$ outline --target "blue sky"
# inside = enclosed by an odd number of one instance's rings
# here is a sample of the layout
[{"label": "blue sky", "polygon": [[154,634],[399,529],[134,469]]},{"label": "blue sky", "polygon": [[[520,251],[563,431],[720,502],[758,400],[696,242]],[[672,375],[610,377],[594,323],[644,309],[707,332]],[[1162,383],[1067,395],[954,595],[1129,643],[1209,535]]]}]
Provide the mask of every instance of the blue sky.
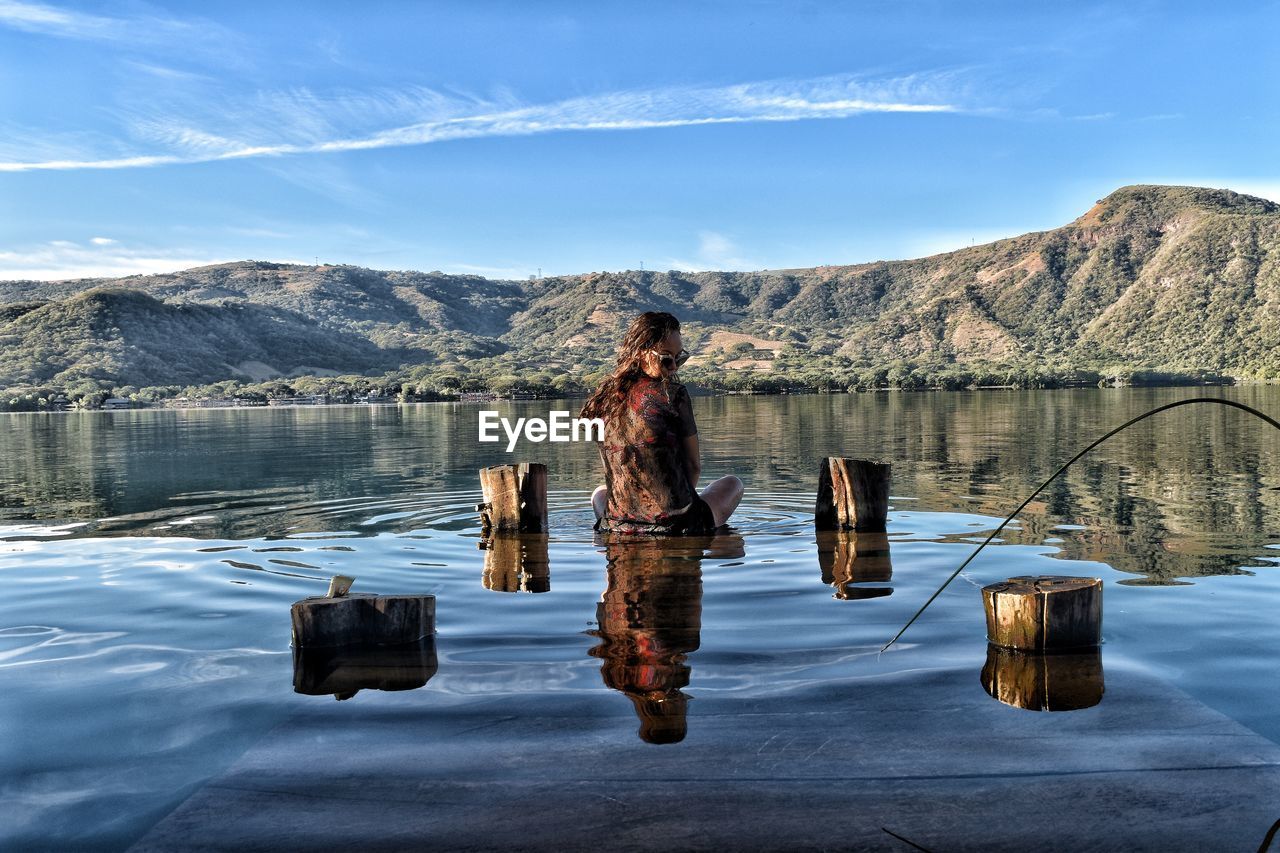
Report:
[{"label": "blue sky", "polygon": [[509,277],[629,269],[764,269],[913,257],[1066,223],[1111,190],[1131,182],[1216,185],[1279,199],[1280,4],[878,2],[874,3],[340,2],[53,4],[0,0],[0,279],[126,275],[239,259],[340,263]]}]

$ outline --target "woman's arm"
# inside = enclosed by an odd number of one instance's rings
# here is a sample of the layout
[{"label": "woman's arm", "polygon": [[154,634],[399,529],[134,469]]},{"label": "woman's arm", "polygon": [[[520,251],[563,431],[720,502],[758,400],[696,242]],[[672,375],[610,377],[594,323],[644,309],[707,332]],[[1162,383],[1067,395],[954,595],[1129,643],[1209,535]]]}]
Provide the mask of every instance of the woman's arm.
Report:
[{"label": "woman's arm", "polygon": [[680,429],[683,435],[683,447],[686,473],[691,487],[696,491],[701,469],[700,451],[696,421],[692,409],[691,400],[686,387],[678,384],[676,408],[680,421]]},{"label": "woman's arm", "polygon": [[685,461],[686,471],[691,488],[696,491],[701,469],[700,450],[698,437],[696,433],[684,438]]}]

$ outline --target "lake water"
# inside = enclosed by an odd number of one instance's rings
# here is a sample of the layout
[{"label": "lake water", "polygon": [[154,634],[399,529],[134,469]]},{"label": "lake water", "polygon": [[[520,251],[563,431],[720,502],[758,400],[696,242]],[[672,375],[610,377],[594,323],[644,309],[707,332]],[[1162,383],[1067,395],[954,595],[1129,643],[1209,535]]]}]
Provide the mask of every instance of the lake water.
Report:
[{"label": "lake water", "polygon": [[[605,706],[628,711],[602,723],[618,741],[642,738],[673,751],[723,722],[698,716],[699,697],[745,702],[837,676],[900,677],[945,667],[970,668],[975,692],[987,653],[979,587],[1021,573],[1102,577],[1106,603],[1103,655],[1107,684],[1134,671],[1167,681],[1273,741],[1280,741],[1280,619],[1280,433],[1241,412],[1214,405],[1186,406],[1141,422],[1077,463],[986,550],[888,653],[877,651],[1006,513],[1079,448],[1121,422],[1161,403],[1205,394],[1233,399],[1280,417],[1280,388],[1102,389],[695,399],[707,481],[731,472],[748,488],[728,536],[619,545],[593,540],[587,496],[601,478],[593,444],[522,444],[513,455],[475,440],[481,405],[515,417],[577,406],[573,401],[205,411],[139,411],[0,416],[0,803],[0,847],[123,849],[282,722],[334,697],[324,691],[326,673],[300,673],[297,693],[288,619],[292,601],[324,592],[331,574],[354,575],[356,591],[435,593],[439,632],[434,645],[399,671],[430,678],[419,689],[361,690],[341,705],[353,725],[377,707],[410,707],[425,715],[464,705],[497,721],[519,714],[530,696],[580,697],[583,715]],[[888,538],[819,543],[811,522],[818,463],[826,455],[881,459],[894,465]],[[551,530],[547,539],[481,550],[477,468],[516,459],[549,465]]]}]

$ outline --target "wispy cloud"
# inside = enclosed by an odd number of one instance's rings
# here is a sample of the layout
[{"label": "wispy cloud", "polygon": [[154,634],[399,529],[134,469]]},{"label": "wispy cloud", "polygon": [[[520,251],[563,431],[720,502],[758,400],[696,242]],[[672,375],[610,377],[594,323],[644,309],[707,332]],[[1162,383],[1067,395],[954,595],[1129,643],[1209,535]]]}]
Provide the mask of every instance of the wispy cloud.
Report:
[{"label": "wispy cloud", "polygon": [[127,28],[122,20],[63,9],[46,5],[8,0],[0,0],[0,25],[32,33],[82,39],[119,39],[127,36]]},{"label": "wispy cloud", "polygon": [[719,232],[708,230],[704,230],[698,233],[698,244],[696,260],[673,258],[666,259],[663,263],[667,269],[690,271],[707,271],[750,270],[761,269],[764,265],[746,258],[740,246],[729,236]]},{"label": "wispy cloud", "polygon": [[31,280],[56,280],[107,277],[171,272],[228,260],[224,258],[214,258],[183,250],[159,250],[148,247],[130,247],[110,238],[95,237],[86,245],[66,240],[56,240],[16,250],[0,250],[0,281]]},{"label": "wispy cloud", "polygon": [[442,264],[441,271],[443,272],[466,275],[478,275],[491,279],[512,280],[523,279],[535,274],[533,269],[529,268],[509,267],[498,267],[478,265],[463,263]]},{"label": "wispy cloud", "polygon": [[215,78],[211,76],[156,63],[130,59],[123,62],[124,66],[148,77],[168,82],[191,83],[215,83]]},{"label": "wispy cloud", "polygon": [[428,89],[319,96],[307,89],[265,93],[233,102],[192,101],[184,110],[120,115],[129,138],[148,150],[128,150],[114,145],[111,153],[0,161],[0,172],[139,168],[178,164],[380,149],[486,137],[507,137],[570,131],[621,131],[703,125],[847,118],[871,113],[930,114],[966,111],[955,76],[941,73],[872,80],[848,74],[799,80],[760,81],[726,86],[678,86],[620,91],[538,104],[525,104],[506,90],[485,99]]},{"label": "wispy cloud", "polygon": [[[136,15],[128,17],[113,17],[21,0],[0,0],[0,26],[42,36],[105,43],[127,48],[147,48],[190,58],[197,56],[217,59],[220,67],[242,63],[239,35],[223,26],[204,18],[179,18],[157,15]],[[154,72],[182,75],[180,71],[159,66],[151,66]]]}]

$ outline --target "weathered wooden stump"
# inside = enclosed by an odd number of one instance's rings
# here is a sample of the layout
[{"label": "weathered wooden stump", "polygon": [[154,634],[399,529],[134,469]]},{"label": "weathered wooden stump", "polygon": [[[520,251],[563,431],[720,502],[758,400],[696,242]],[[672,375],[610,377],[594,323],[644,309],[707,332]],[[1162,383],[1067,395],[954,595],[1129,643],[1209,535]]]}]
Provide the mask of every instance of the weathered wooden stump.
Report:
[{"label": "weathered wooden stump", "polygon": [[1100,648],[1096,647],[1074,652],[1040,653],[1022,651],[989,644],[986,661],[981,674],[981,681],[987,693],[1004,704],[1033,711],[1067,711],[1093,707],[1101,701],[1104,693],[1104,680]]},{"label": "weathered wooden stump", "polygon": [[982,591],[986,614],[988,641],[997,645],[1027,651],[1075,649],[1097,646],[1101,640],[1102,604],[1102,581],[1097,578],[1054,576],[1020,576],[984,587]]},{"label": "weathered wooden stump", "polygon": [[545,465],[538,463],[519,463],[485,467],[479,471],[482,491],[482,502],[475,507],[481,515],[483,531],[488,532],[547,533],[547,471]]},{"label": "weathered wooden stump", "polygon": [[434,637],[426,637],[416,642],[402,645],[379,646],[375,645],[344,646],[336,648],[303,648],[295,646],[293,652],[295,692],[307,695],[333,695],[340,700],[349,698],[362,689],[393,691],[416,689],[423,686],[439,671]]},{"label": "weathered wooden stump", "polygon": [[887,463],[832,457],[828,457],[821,462],[815,512],[815,527],[820,530],[852,530],[862,532],[884,532],[886,527],[891,466]]},{"label": "weathered wooden stump", "polygon": [[866,587],[857,585],[865,583],[887,583],[893,578],[887,533],[818,530],[817,535],[818,560],[823,582],[834,588],[834,598],[845,600],[860,600],[891,595],[893,591],[891,587]]},{"label": "weathered wooden stump", "polygon": [[365,593],[354,593],[339,597],[311,597],[295,602],[291,609],[293,645],[298,648],[317,648],[356,645],[391,645],[411,643],[433,635],[435,631],[435,597],[431,595],[376,595]]},{"label": "weathered wooden stump", "polygon": [[484,588],[495,591],[540,593],[550,591],[550,576],[547,534],[498,534],[482,538],[478,545],[485,553],[482,580]]}]

